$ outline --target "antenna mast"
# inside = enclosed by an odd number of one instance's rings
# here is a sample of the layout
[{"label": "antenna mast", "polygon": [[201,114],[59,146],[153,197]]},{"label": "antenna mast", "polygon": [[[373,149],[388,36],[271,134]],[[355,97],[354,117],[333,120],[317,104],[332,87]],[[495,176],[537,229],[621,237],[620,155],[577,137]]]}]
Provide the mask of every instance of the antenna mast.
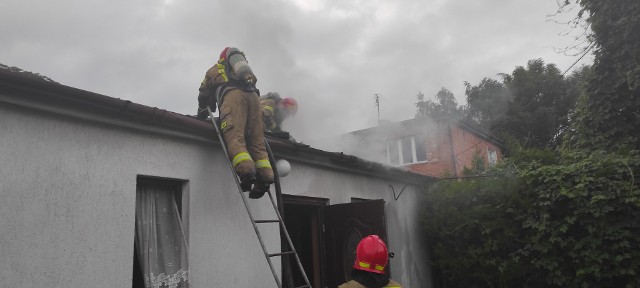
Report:
[{"label": "antenna mast", "polygon": [[377,108],[377,112],[378,126],[380,123],[380,105],[379,94],[376,93],[374,97],[375,101],[375,104]]}]

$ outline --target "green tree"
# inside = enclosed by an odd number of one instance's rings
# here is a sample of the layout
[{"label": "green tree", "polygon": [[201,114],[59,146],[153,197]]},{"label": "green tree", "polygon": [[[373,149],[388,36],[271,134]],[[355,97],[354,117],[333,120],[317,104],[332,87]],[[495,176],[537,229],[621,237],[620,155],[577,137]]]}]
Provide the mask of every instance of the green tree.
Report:
[{"label": "green tree", "polygon": [[632,149],[640,149],[640,23],[640,1],[634,0],[605,1],[591,0],[580,0],[570,1],[566,0],[565,4],[572,2],[579,3],[582,7],[581,16],[585,17],[593,32],[590,36],[594,50],[595,60],[586,87],[586,91],[580,99],[575,117],[576,123],[568,143],[577,148],[586,149],[602,149],[611,151],[617,147],[626,147]]},{"label": "green tree", "polygon": [[528,61],[526,68],[521,66],[516,68],[511,75],[505,75],[503,81],[506,88],[513,97],[507,106],[505,113],[492,124],[490,130],[501,138],[515,138],[528,147],[553,147],[561,130],[567,123],[567,116],[573,105],[569,104],[573,101],[567,98],[567,86],[561,73],[554,64],[546,64],[540,58]]},{"label": "green tree", "polygon": [[481,128],[506,141],[515,140],[526,146],[539,148],[548,147],[557,147],[561,142],[562,137],[567,130],[581,86],[588,68],[581,68],[567,77],[563,76],[554,64],[546,64],[540,59],[529,60],[526,67],[519,66],[510,74],[501,73],[502,82],[488,78],[483,79],[479,84],[474,86],[466,82],[466,89],[467,105],[465,109],[464,119],[477,124]]},{"label": "green tree", "polygon": [[427,99],[425,100],[423,92],[419,92],[417,96],[418,101],[416,104],[417,110],[415,118],[422,118],[430,116],[433,117],[447,116],[459,118],[461,114],[462,108],[458,104],[454,94],[449,90],[443,87],[435,96],[437,102]]},{"label": "green tree", "polygon": [[567,84],[567,97],[561,102],[558,104],[573,107],[567,116],[567,121],[562,123],[563,124],[559,127],[560,135],[557,140],[563,140],[567,135],[571,135],[573,127],[576,125],[576,110],[578,99],[580,99],[585,92],[585,88],[588,82],[591,71],[591,66],[582,65],[583,66],[573,71],[569,76],[565,77],[565,81]]},{"label": "green tree", "polygon": [[474,86],[467,82],[464,83],[466,88],[465,92],[467,103],[465,116],[465,120],[474,123],[484,130],[489,131],[492,125],[496,120],[504,115],[507,105],[510,101],[511,97],[504,85],[500,82],[496,80],[488,78],[484,78],[478,85]]}]

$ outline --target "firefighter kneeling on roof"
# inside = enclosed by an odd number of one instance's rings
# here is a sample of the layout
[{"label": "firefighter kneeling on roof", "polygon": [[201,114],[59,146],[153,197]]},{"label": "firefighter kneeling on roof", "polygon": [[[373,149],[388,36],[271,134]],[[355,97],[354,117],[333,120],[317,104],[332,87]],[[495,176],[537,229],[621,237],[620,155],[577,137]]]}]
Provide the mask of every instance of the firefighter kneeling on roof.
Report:
[{"label": "firefighter kneeling on roof", "polygon": [[265,129],[270,132],[283,132],[282,127],[282,123],[285,119],[295,115],[298,108],[297,101],[292,98],[281,98],[278,92],[270,92],[260,98],[260,103],[262,107],[263,118],[265,125]]},{"label": "firefighter kneeling on roof", "polygon": [[401,288],[400,284],[385,275],[385,269],[387,265],[389,256],[386,244],[376,235],[369,235],[361,240],[357,246],[356,251],[356,257],[351,276],[353,280],[340,285],[339,288]]},{"label": "firefighter kneeling on roof", "polygon": [[220,108],[219,124],[221,132],[228,149],[228,156],[236,173],[240,178],[240,186],[243,191],[251,191],[249,197],[255,199],[262,197],[274,181],[274,175],[266,150],[264,140],[264,128],[258,90],[255,86],[257,80],[250,67],[243,52],[234,47],[227,47],[221,52],[218,62],[207,71],[199,89],[198,102],[199,106],[197,117],[204,120],[208,117],[207,105],[215,112],[216,103]]}]

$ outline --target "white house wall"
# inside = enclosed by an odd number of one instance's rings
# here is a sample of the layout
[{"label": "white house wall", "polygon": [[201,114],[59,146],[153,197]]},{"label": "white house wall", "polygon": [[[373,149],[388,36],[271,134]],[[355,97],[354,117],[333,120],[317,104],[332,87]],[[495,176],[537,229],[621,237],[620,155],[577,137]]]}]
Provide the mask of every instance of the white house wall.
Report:
[{"label": "white house wall", "polygon": [[[421,200],[419,189],[413,186],[407,186],[398,199],[394,201],[394,190],[396,197],[405,185],[397,182],[366,176],[310,166],[297,162],[291,162],[291,174],[281,179],[282,193],[314,197],[329,198],[330,204],[349,203],[352,197],[366,199],[381,199],[385,200],[386,224],[390,251],[395,253],[395,257],[390,260],[392,277],[404,285],[403,287],[431,287],[431,278],[430,267],[427,261],[426,240],[420,232],[424,230],[420,226],[419,204]],[[393,185],[393,191],[388,185]]]},{"label": "white house wall", "polygon": [[[143,175],[188,180],[185,192],[191,279],[192,287],[221,287],[223,282],[238,287],[276,287],[223,157],[220,147],[211,142],[183,138],[74,118],[12,105],[0,102],[0,226],[0,247],[2,254],[0,261],[0,287],[131,287],[133,258],[136,176]],[[292,172],[282,182],[283,193],[330,199],[331,204],[350,202],[351,197],[385,200],[390,249],[397,255],[391,262],[391,275],[407,287],[430,287],[430,278],[424,252],[425,241],[420,234],[418,213],[419,191],[414,187],[407,187],[399,200],[394,200],[389,184],[393,185],[397,195],[404,184],[292,162]],[[262,229],[269,251],[277,251],[280,246],[278,229]],[[256,218],[267,217],[266,198],[249,202],[256,210]]]},{"label": "white house wall", "polygon": [[[221,149],[209,143],[187,140],[89,122],[23,109],[8,109],[3,103],[0,107],[0,164],[0,190],[3,198],[0,204],[0,245],[2,252],[0,271],[2,287],[131,287],[135,208],[136,175],[146,175],[176,178],[188,180],[189,214],[189,257],[193,287],[216,287],[210,283],[233,283],[238,287],[261,287],[273,280],[245,211],[240,197],[235,193],[228,169],[223,165]],[[275,247],[279,247],[277,232],[273,237],[266,237]]]}]

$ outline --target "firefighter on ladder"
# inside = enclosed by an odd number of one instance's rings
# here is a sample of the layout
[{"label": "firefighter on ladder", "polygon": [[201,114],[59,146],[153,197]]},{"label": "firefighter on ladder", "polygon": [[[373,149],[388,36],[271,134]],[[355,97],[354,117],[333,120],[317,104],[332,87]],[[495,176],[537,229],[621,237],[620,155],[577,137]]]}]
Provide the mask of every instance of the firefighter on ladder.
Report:
[{"label": "firefighter on ladder", "polygon": [[236,173],[240,179],[240,186],[243,191],[251,191],[249,197],[255,199],[262,197],[274,181],[274,175],[266,150],[264,140],[264,126],[259,98],[259,92],[255,86],[257,80],[251,69],[243,52],[234,47],[227,47],[221,52],[218,62],[206,72],[205,77],[199,88],[197,118],[206,119],[208,115],[207,105],[215,112],[216,103],[220,107],[219,123],[221,132],[228,149],[228,156]]},{"label": "firefighter on ladder", "polygon": [[339,286],[339,288],[381,288],[385,287],[394,288],[401,288],[400,284],[385,275],[385,269],[387,265],[389,256],[386,244],[376,235],[369,235],[361,240],[357,246],[356,251],[356,257],[351,276],[353,280],[347,282]]},{"label": "firefighter on ladder", "polygon": [[282,127],[282,122],[287,118],[294,116],[297,112],[298,107],[297,102],[294,98],[281,98],[278,92],[270,92],[260,98],[260,103],[262,108],[263,118],[265,125],[265,129],[270,132],[283,132]]}]

